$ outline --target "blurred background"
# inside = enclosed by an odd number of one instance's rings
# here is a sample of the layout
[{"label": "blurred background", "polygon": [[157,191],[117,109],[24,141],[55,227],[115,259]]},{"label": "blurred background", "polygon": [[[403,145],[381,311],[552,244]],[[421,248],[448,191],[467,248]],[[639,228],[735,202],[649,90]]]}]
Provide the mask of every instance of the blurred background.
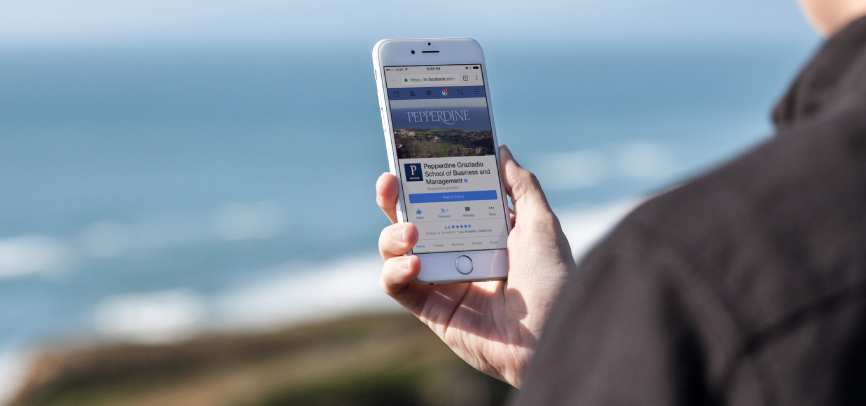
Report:
[{"label": "blurred background", "polygon": [[371,49],[380,38],[473,37],[484,47],[499,141],[510,146],[519,162],[538,174],[578,256],[643,197],[677,184],[770,137],[769,109],[820,42],[791,0],[644,0],[368,2],[336,1],[202,1],[0,0],[0,404],[17,396],[16,404],[342,404],[500,404],[507,388],[463,365],[421,324],[404,315],[378,288],[377,237],[386,220],[374,202],[375,178],[388,169],[372,72]]}]

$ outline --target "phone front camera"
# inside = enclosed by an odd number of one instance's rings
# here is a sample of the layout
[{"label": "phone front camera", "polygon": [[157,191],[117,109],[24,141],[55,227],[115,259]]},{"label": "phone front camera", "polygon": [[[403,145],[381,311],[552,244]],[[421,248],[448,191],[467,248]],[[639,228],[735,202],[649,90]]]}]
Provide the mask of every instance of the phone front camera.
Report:
[{"label": "phone front camera", "polygon": [[415,54],[415,51],[413,50],[412,49],[411,54]]},{"label": "phone front camera", "polygon": [[431,45],[430,41],[429,43],[428,41],[428,46]]}]

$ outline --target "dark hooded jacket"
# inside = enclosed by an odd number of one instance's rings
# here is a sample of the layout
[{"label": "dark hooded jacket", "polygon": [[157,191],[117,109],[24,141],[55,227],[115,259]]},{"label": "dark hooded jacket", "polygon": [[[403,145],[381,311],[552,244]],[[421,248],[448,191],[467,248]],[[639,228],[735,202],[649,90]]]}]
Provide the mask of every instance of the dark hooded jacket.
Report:
[{"label": "dark hooded jacket", "polygon": [[515,405],[866,405],[866,19],[859,19],[829,39],[801,73],[773,112],[776,135],[752,151],[709,173],[650,200],[634,211],[581,261],[578,272],[569,278],[556,303],[525,376],[523,389],[512,396]]}]

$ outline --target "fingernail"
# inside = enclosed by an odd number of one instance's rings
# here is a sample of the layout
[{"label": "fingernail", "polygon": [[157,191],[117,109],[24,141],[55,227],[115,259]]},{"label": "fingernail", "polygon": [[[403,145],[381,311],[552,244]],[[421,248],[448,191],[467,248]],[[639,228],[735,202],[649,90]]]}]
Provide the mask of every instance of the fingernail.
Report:
[{"label": "fingernail", "polygon": [[401,270],[405,271],[410,269],[411,259],[411,257],[407,257],[405,258],[400,260],[398,264],[398,268]]},{"label": "fingernail", "polygon": [[406,227],[399,227],[398,229],[394,231],[393,236],[393,237],[397,242],[401,243],[405,243],[406,241]]},{"label": "fingernail", "polygon": [[506,145],[502,145],[501,147],[502,149],[502,153],[506,154],[507,156],[511,158],[511,160],[517,163],[513,155],[510,150]]}]

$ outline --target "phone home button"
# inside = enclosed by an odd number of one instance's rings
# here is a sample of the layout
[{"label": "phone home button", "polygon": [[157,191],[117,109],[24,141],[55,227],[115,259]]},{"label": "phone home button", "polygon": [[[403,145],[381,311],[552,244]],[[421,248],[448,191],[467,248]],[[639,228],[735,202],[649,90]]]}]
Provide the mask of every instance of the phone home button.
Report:
[{"label": "phone home button", "polygon": [[455,267],[460,274],[466,275],[470,274],[474,268],[474,264],[471,258],[465,255],[461,255],[456,259],[455,263]]}]

